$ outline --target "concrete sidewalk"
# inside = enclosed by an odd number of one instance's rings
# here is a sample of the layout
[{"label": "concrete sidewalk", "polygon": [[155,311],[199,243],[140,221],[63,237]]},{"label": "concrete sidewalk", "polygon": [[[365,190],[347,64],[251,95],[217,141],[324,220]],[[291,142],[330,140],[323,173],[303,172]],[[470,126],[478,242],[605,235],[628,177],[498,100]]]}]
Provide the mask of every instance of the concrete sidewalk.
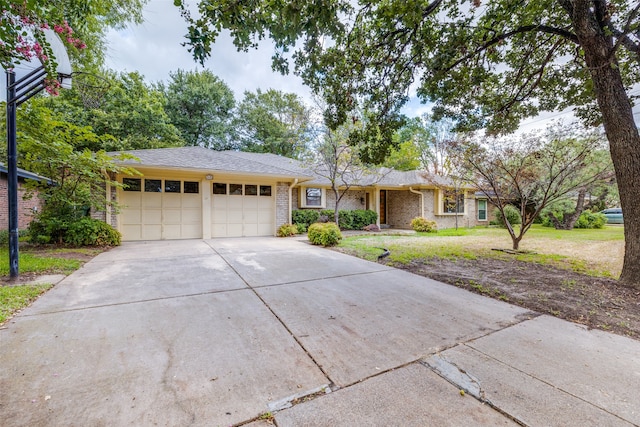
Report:
[{"label": "concrete sidewalk", "polygon": [[0,421],[6,426],[75,425],[140,425],[183,426],[269,425],[265,418],[279,426],[426,426],[490,426],[501,425],[560,426],[613,426],[640,425],[640,342],[565,322],[398,270],[309,245],[296,239],[245,238],[233,239],[127,243],[95,258],[55,287],[0,330]]}]

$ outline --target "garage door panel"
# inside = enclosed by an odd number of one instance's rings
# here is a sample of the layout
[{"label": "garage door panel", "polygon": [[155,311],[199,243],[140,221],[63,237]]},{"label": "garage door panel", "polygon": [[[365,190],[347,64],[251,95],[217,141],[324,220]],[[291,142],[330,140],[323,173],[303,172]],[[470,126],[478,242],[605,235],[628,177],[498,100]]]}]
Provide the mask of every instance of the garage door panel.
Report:
[{"label": "garage door panel", "polygon": [[166,224],[180,224],[182,220],[182,212],[181,210],[171,209],[165,209],[163,212],[163,223]]},{"label": "garage door panel", "polygon": [[243,235],[243,227],[242,223],[239,223],[235,224],[228,224],[227,227],[227,237],[242,237]]},{"label": "garage door panel", "polygon": [[192,208],[196,208],[200,210],[201,208],[201,202],[202,204],[201,198],[199,194],[184,194],[182,200],[182,208],[188,208],[186,209]]},{"label": "garage door panel", "polygon": [[[123,206],[119,219],[124,240],[150,240],[196,238],[202,238],[202,197],[200,193],[188,193],[129,191],[119,190],[119,201]],[[163,184],[162,189],[167,188]]]},{"label": "garage door panel", "polygon": [[214,194],[212,198],[212,237],[262,236],[272,235],[274,231],[274,197],[256,194],[257,189],[261,187],[257,184],[252,183],[244,185],[244,195],[222,195]]},{"label": "garage door panel", "polygon": [[147,209],[142,211],[142,220],[143,224],[161,224],[162,222],[162,211],[160,210],[153,210]]},{"label": "garage door panel", "polygon": [[227,224],[225,223],[223,224],[214,224],[212,228],[212,237],[227,237],[228,235],[227,228]]},{"label": "garage door panel", "polygon": [[144,209],[155,208],[162,209],[162,193],[143,193],[142,200],[142,206]]},{"label": "garage door panel", "polygon": [[180,194],[164,194],[162,202],[162,207],[166,209],[167,208],[175,208],[180,209],[182,205],[182,201],[181,196]]},{"label": "garage door panel", "polygon": [[163,233],[164,239],[170,239],[168,240],[184,238],[181,233],[182,231],[182,226],[179,224],[175,224],[173,225],[169,224],[165,224],[163,227]]},{"label": "garage door panel", "polygon": [[126,237],[126,240],[141,240],[142,238],[142,226],[140,225],[123,225],[121,229],[122,231],[123,237]]},{"label": "garage door panel", "polygon": [[142,240],[162,240],[162,227],[159,223],[158,225],[144,225],[142,232]]},{"label": "garage door panel", "polygon": [[202,237],[201,228],[200,224],[184,224],[183,223],[181,232],[182,238],[200,238]]},{"label": "garage door panel", "polygon": [[139,208],[142,206],[140,193],[130,192],[121,192],[120,202],[124,207],[133,208]]}]

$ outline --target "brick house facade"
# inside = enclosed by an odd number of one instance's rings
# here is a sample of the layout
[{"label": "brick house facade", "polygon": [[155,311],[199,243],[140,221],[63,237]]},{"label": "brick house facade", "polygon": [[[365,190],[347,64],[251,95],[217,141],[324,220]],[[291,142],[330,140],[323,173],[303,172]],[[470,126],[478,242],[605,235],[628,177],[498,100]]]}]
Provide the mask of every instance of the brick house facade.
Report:
[{"label": "brick house facade", "polygon": [[[110,221],[113,226],[123,233],[123,240],[144,240],[260,236],[275,235],[280,225],[292,222],[292,211],[298,209],[335,209],[335,196],[328,181],[298,161],[271,154],[211,150],[200,147],[180,147],[162,149],[136,150],[127,152],[137,158],[120,162],[139,170],[140,176],[121,175],[114,177],[123,187],[106,189],[108,198],[120,206],[120,211],[91,212],[94,217]],[[439,228],[475,226],[476,208],[473,192],[466,188],[453,212],[451,208],[450,183],[443,177],[431,176],[420,171],[405,172],[388,169],[382,169],[364,177],[343,195],[338,208],[346,210],[367,209],[377,212],[379,226],[409,229],[412,218],[422,217],[435,221]]]},{"label": "brick house facade", "polygon": [[[24,170],[20,169],[18,171],[18,228],[21,230],[27,228],[33,218],[33,214],[41,209],[43,201],[36,193],[31,198],[25,199],[26,191],[24,186],[26,179],[46,180],[46,178],[36,175]],[[8,178],[6,166],[0,164],[0,229],[7,230],[9,221],[8,192]]]}]

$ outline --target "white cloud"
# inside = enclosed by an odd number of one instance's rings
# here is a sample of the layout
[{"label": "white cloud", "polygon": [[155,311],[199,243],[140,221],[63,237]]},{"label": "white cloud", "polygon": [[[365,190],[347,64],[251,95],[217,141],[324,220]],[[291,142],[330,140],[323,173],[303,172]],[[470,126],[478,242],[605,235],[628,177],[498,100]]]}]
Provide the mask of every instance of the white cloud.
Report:
[{"label": "white cloud", "polygon": [[[202,66],[193,59],[186,47],[181,45],[185,40],[188,26],[171,0],[151,0],[144,9],[144,21],[141,25],[130,26],[124,30],[111,30],[108,35],[109,48],[106,54],[106,63],[109,68],[119,71],[138,71],[150,82],[167,81],[170,73],[178,69],[189,70],[203,70]],[[204,67],[225,81],[234,92],[237,100],[241,100],[245,90],[254,91],[259,88],[265,90],[272,88],[283,91],[296,93],[307,100],[310,96],[310,90],[303,85],[301,79],[292,75],[284,76],[271,70],[272,45],[265,41],[259,49],[246,52],[238,52],[228,34],[222,34],[212,48],[211,58],[207,60]]]}]

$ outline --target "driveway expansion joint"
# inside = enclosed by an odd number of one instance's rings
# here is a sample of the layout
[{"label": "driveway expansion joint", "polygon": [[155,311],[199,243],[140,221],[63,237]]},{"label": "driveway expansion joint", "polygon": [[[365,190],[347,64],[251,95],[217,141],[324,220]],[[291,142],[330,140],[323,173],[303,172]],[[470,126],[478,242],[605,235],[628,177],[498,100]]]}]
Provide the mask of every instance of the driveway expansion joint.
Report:
[{"label": "driveway expansion joint", "polygon": [[280,324],[287,332],[296,343],[304,352],[332,386],[334,382],[322,366],[313,356],[298,338],[272,308],[256,290],[238,271],[227,259],[224,255],[219,253],[216,249],[207,242],[206,242],[208,246],[210,246],[214,253],[221,257],[221,258],[228,266],[245,284],[254,294],[277,320]]}]

